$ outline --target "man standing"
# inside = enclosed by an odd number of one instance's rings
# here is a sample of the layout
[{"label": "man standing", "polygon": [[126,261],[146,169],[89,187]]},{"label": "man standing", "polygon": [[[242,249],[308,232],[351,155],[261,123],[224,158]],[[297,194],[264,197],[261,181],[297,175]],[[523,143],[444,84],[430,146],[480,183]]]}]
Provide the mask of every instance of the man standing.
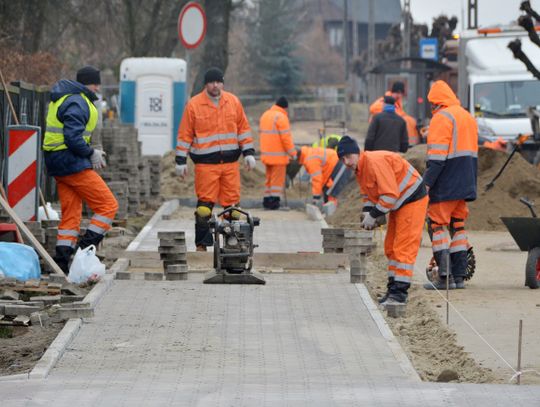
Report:
[{"label": "man standing", "polygon": [[[392,96],[395,100],[396,113],[405,120],[407,126],[408,140],[408,144],[412,146],[418,144],[420,140],[416,126],[416,120],[405,112],[403,109],[403,97],[405,94],[405,84],[399,81],[392,84],[391,90],[386,92],[385,96]],[[384,102],[384,95],[370,105],[369,111],[370,113],[370,120],[377,114],[383,111]]]},{"label": "man standing", "polygon": [[396,114],[395,107],[395,99],[390,96],[385,96],[383,111],[375,115],[371,121],[368,130],[367,136],[365,142],[365,151],[383,150],[406,153],[408,146],[408,138],[406,124],[404,120]]},{"label": "man standing", "polygon": [[416,259],[420,245],[428,200],[424,182],[418,172],[404,159],[397,153],[385,151],[371,151],[361,152],[355,140],[345,135],[340,141],[337,150],[340,158],[348,168],[354,171],[364,200],[362,228],[370,230],[378,226],[378,218],[389,213],[389,217],[384,247],[385,254],[388,259],[388,274],[387,293],[380,301],[383,305],[392,302],[402,303],[406,302]]},{"label": "man standing", "polygon": [[249,125],[241,103],[236,96],[223,90],[224,82],[223,72],[218,68],[210,68],[204,75],[204,89],[187,103],[178,132],[176,152],[176,173],[184,179],[187,174],[187,152],[195,164],[195,190],[198,200],[195,215],[195,241],[198,251],[206,251],[207,246],[213,246],[213,238],[208,224],[214,206],[217,202],[224,208],[240,205],[240,176],[238,159],[242,153],[248,170],[255,168],[254,147]]},{"label": "man standing", "polygon": [[107,185],[95,170],[105,167],[105,153],[90,146],[92,132],[95,128],[98,120],[98,112],[93,103],[97,98],[95,92],[99,91],[100,73],[95,67],[85,66],[77,72],[76,81],[62,79],[54,85],[51,91],[51,100],[48,110],[46,129],[43,145],[45,162],[48,174],[55,178],[61,206],[62,217],[58,229],[58,236],[54,260],[66,274],[69,269],[69,262],[77,244],[82,214],[82,202],[85,201],[94,213],[89,226],[79,243],[80,248],[98,244],[110,228],[118,208],[118,203]]},{"label": "man standing", "polygon": [[445,288],[447,272],[452,274],[454,282],[449,288],[464,288],[464,277],[466,273],[468,242],[464,226],[468,213],[466,201],[476,200],[477,163],[478,149],[478,133],[476,121],[469,112],[461,107],[460,102],[449,86],[443,81],[439,80],[434,83],[428,95],[428,99],[432,106],[433,117],[431,121],[427,138],[428,148],[427,166],[424,177],[429,193],[430,200],[428,210],[429,229],[434,256],[439,270],[439,280],[433,284],[429,283],[424,286],[426,289]]},{"label": "man standing", "polygon": [[337,206],[337,197],[347,183],[350,176],[350,173],[344,165],[340,162],[335,149],[304,146],[297,150],[298,163],[302,165],[311,177],[312,191],[312,203],[317,206],[327,215],[331,215],[335,210]]},{"label": "man standing", "polygon": [[290,131],[290,125],[287,112],[288,106],[288,102],[286,98],[281,96],[271,108],[264,112],[260,119],[259,131],[260,133],[260,141],[261,161],[266,165],[266,176],[265,189],[263,201],[263,207],[272,210],[279,209],[281,196],[285,187],[286,173],[286,167],[290,159],[296,159],[296,152]]}]

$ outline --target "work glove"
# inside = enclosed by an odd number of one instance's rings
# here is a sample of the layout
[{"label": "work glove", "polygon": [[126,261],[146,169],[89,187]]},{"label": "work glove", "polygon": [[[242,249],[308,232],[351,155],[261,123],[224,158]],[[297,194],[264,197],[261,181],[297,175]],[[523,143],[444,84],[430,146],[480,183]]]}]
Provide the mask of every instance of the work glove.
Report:
[{"label": "work glove", "polygon": [[254,169],[256,165],[256,161],[254,156],[253,155],[249,155],[244,157],[244,160],[246,167],[248,170],[249,171]]},{"label": "work glove", "polygon": [[374,229],[377,225],[377,221],[369,212],[365,212],[362,221],[361,225],[363,229],[370,230]]},{"label": "work glove", "polygon": [[336,203],[334,201],[330,201],[322,205],[322,209],[323,213],[327,216],[331,216],[336,211],[337,207]]},{"label": "work glove", "polygon": [[187,176],[187,172],[188,172],[187,168],[187,164],[181,164],[183,165],[176,164],[175,169],[176,175],[181,177],[184,178]]},{"label": "work glove", "polygon": [[324,203],[321,196],[317,195],[313,195],[312,200],[312,204],[317,207],[321,210],[322,210],[323,204]]},{"label": "work glove", "polygon": [[106,153],[103,151],[95,148],[90,158],[91,163],[94,170],[98,170],[106,167],[106,163],[105,159]]}]

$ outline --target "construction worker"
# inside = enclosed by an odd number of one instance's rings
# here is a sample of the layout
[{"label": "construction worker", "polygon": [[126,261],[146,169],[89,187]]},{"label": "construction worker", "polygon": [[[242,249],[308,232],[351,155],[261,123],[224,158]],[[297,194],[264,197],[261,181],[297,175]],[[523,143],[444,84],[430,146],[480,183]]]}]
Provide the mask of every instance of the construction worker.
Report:
[{"label": "construction worker", "polygon": [[317,147],[335,149],[338,143],[342,136],[335,134],[331,134],[326,136],[321,137],[318,141],[313,142],[312,147]]},{"label": "construction worker", "polygon": [[56,181],[62,216],[58,229],[58,235],[54,260],[66,274],[69,269],[69,262],[76,247],[79,235],[83,200],[91,208],[94,213],[84,236],[82,236],[78,244],[80,248],[99,244],[111,226],[118,208],[118,203],[107,185],[96,171],[106,167],[104,151],[90,147],[91,135],[98,121],[98,112],[93,102],[98,99],[96,95],[100,86],[100,71],[90,66],[85,66],[77,72],[76,81],[62,79],[52,87],[51,96],[46,122],[46,130],[43,143],[44,157],[48,175],[53,176]]},{"label": "construction worker", "polygon": [[337,197],[347,183],[350,176],[350,172],[345,167],[339,160],[336,151],[333,149],[303,146],[297,150],[298,163],[302,165],[311,177],[312,191],[312,203],[321,209],[325,214],[330,215],[336,210],[338,201]]},{"label": "construction worker", "polygon": [[260,142],[261,160],[266,168],[266,173],[265,190],[263,200],[263,207],[272,210],[279,209],[281,197],[285,188],[286,172],[286,168],[290,159],[296,159],[297,152],[294,146],[290,130],[290,125],[287,112],[288,106],[288,102],[286,98],[281,96],[271,108],[264,112],[260,119],[259,131],[260,135]]},{"label": "construction worker", "polygon": [[347,136],[341,139],[337,148],[338,156],[348,168],[355,172],[364,200],[362,227],[368,230],[373,229],[381,223],[379,219],[389,213],[386,237],[384,246],[385,254],[388,259],[388,273],[387,294],[379,301],[384,305],[393,302],[402,303],[406,302],[416,259],[420,245],[428,201],[426,189],[422,178],[409,162],[396,153],[382,150],[361,152],[359,147],[355,140]]},{"label": "construction worker", "polygon": [[408,139],[406,123],[400,116],[396,114],[395,103],[395,99],[391,96],[385,96],[383,111],[375,115],[372,119],[369,125],[364,147],[366,151],[383,150],[406,153],[408,147]]},{"label": "construction worker", "polygon": [[240,176],[238,159],[242,153],[247,170],[255,169],[254,147],[250,127],[241,103],[236,96],[223,90],[224,84],[223,72],[218,68],[213,67],[206,71],[204,78],[204,89],[186,104],[182,119],[179,127],[176,151],[176,172],[183,180],[187,174],[187,157],[188,153],[195,165],[195,190],[198,200],[195,215],[195,241],[198,251],[206,251],[207,246],[213,246],[213,238],[208,224],[214,206],[217,202],[224,208],[240,205]]},{"label": "construction worker", "polygon": [[404,119],[407,125],[408,143],[411,146],[417,145],[420,141],[415,119],[407,114],[403,109],[403,97],[405,94],[405,83],[398,81],[393,83],[391,90],[386,92],[385,95],[381,97],[371,104],[369,109],[370,117],[370,121],[377,114],[383,111],[384,103],[384,96],[391,96],[395,99],[395,109],[397,114]]},{"label": "construction worker", "polygon": [[461,107],[460,102],[446,82],[439,80],[433,84],[428,95],[428,99],[432,106],[433,117],[430,124],[427,140],[427,166],[424,177],[429,193],[428,222],[434,256],[439,272],[439,280],[425,285],[425,289],[446,288],[446,276],[450,271],[453,278],[449,288],[464,288],[464,278],[466,274],[468,242],[464,224],[469,212],[465,201],[475,201],[477,192],[476,185],[477,177],[478,131],[476,121],[468,111]]}]

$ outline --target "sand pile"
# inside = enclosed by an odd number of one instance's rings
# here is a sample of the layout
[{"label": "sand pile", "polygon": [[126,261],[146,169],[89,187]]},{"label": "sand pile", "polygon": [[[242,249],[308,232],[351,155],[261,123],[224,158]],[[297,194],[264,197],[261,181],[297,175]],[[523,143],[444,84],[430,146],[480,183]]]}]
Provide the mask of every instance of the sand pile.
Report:
[{"label": "sand pile", "polygon": [[[493,178],[508,157],[506,153],[480,147],[478,165],[478,196],[476,201],[469,203],[470,214],[467,223],[467,227],[472,230],[507,230],[500,220],[501,216],[507,217],[518,216],[530,216],[530,211],[522,204],[518,202],[519,198],[524,196],[540,205],[540,171],[529,163],[519,154],[515,155],[495,184],[489,191],[485,191],[485,187]],[[352,182],[343,194],[338,210],[329,220],[331,224],[338,225],[358,221],[362,205],[357,184]],[[422,173],[425,169],[426,145],[420,145],[409,150],[405,156],[414,167]]]}]

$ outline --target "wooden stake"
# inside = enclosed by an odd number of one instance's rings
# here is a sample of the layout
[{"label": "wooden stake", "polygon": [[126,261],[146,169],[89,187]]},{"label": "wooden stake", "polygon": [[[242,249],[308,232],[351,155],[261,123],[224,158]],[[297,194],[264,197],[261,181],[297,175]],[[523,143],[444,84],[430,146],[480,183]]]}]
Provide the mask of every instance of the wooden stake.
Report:
[{"label": "wooden stake", "polygon": [[6,94],[9,106],[13,116],[16,124],[19,125],[19,121],[13,105],[12,102],[9,92],[2,73],[1,68],[0,70],[0,77],[2,85]]},{"label": "wooden stake", "polygon": [[66,275],[64,273],[50,256],[48,253],[30,231],[4,198],[0,195],[0,204],[3,208],[17,225],[34,248],[40,255],[51,269],[53,270],[54,274],[60,275],[65,277]]},{"label": "wooden stake", "polygon": [[517,379],[517,384],[520,385],[521,370],[521,363],[522,343],[522,332],[523,322],[520,318],[519,323],[519,330],[518,349],[518,353],[517,370],[520,374],[518,374]]}]

